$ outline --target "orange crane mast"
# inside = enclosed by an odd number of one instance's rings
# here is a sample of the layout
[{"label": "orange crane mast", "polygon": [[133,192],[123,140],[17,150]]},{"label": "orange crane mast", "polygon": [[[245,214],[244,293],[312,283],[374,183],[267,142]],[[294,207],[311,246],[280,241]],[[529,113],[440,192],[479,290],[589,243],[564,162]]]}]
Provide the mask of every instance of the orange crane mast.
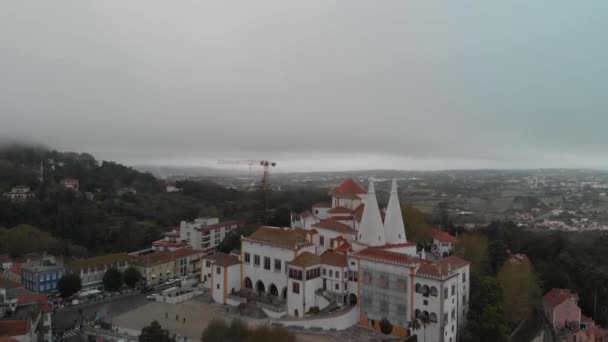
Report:
[{"label": "orange crane mast", "polygon": [[264,198],[263,209],[263,223],[267,224],[268,221],[269,193],[271,189],[270,176],[270,168],[276,166],[278,163],[266,160],[219,160],[217,164],[246,164],[250,166],[257,165],[264,167],[264,172],[261,184],[261,189],[263,193]]}]

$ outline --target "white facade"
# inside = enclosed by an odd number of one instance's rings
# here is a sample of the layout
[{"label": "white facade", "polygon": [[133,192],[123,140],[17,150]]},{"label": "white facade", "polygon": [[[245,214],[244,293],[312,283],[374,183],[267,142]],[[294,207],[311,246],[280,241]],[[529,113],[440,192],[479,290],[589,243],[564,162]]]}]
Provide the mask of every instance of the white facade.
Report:
[{"label": "white facade", "polygon": [[238,264],[223,266],[214,264],[212,268],[210,286],[213,299],[218,303],[226,304],[227,296],[239,290],[240,290],[240,265]]},{"label": "white facade", "polygon": [[21,185],[15,187],[9,192],[4,193],[3,196],[8,199],[15,202],[20,201],[24,201],[35,197],[34,193],[30,191],[30,188],[26,186]]},{"label": "white facade", "polygon": [[320,255],[332,247],[331,245],[331,241],[336,238],[341,237],[345,238],[349,242],[354,240],[354,234],[342,234],[333,230],[317,227],[313,228],[317,231],[317,234],[314,234],[312,239],[313,243],[317,246],[317,254]]},{"label": "white facade", "polygon": [[295,317],[303,317],[309,311],[311,307],[315,307],[319,308],[321,304],[317,297],[316,290],[320,288],[321,284],[321,278],[317,276],[312,279],[306,279],[306,272],[311,271],[315,269],[320,271],[320,265],[315,265],[310,267],[304,268],[290,266],[290,269],[296,270],[303,273],[301,279],[289,276],[288,281],[287,308],[288,315]]},{"label": "white facade", "polygon": [[287,292],[287,263],[291,262],[299,253],[307,251],[315,254],[315,246],[311,245],[298,250],[286,247],[273,246],[266,244],[250,241],[242,240],[241,247],[243,270],[243,287],[248,288],[252,288],[259,292],[265,292],[270,293],[271,287],[275,286],[280,297]]},{"label": "white facade", "polygon": [[433,244],[432,251],[436,254],[442,257],[446,257],[450,255],[452,253],[453,249],[453,244],[450,242],[446,242],[435,239],[433,239]]},{"label": "white facade", "polygon": [[313,213],[317,218],[321,219],[325,219],[329,218],[329,214],[328,212],[331,208],[332,210],[331,206],[320,206],[316,207],[313,207]]},{"label": "white facade", "polygon": [[[367,194],[361,194],[360,187],[351,181],[342,187],[339,195],[332,198],[332,205],[356,207],[362,213],[360,229],[356,232],[331,219],[318,221],[317,214],[300,215],[300,226],[309,217],[314,217],[315,224],[304,228],[285,229],[261,226],[252,236],[241,238],[241,269],[239,273],[226,274],[226,279],[215,280],[216,276],[224,275],[222,270],[214,269],[212,264],[203,266],[203,281],[210,281],[214,291],[221,289],[228,282],[240,282],[242,288],[287,299],[286,307],[280,307],[282,313],[271,317],[280,317],[286,311],[292,322],[295,317],[305,319],[294,325],[305,326],[305,321],[315,320],[310,308],[322,309],[331,303],[341,306],[356,306],[357,310],[351,311],[343,316],[356,315],[361,324],[379,329],[379,322],[385,318],[390,320],[394,328],[393,333],[402,336],[407,336],[411,322],[418,317],[428,317],[431,321],[424,331],[420,330],[412,333],[419,335],[419,340],[455,342],[459,331],[464,325],[468,309],[469,287],[469,263],[455,256],[437,261],[425,261],[425,254],[418,252],[416,244],[407,242],[402,221],[397,218],[399,205],[395,182],[392,191],[391,208],[387,215],[392,216],[387,225],[383,223],[377,203],[372,181]],[[222,295],[216,294],[212,297],[221,304],[226,302]],[[398,241],[383,241],[387,228],[392,239]],[[345,215],[348,210],[336,209],[336,216]],[[360,208],[360,195],[365,198],[365,208]],[[357,191],[356,196],[346,191]]]},{"label": "white facade", "polygon": [[244,222],[236,221],[229,221],[220,223],[218,218],[198,218],[191,222],[183,221],[180,223],[179,236],[180,241],[186,241],[191,248],[201,250],[207,253],[212,252],[224,239],[229,232],[238,228]]}]

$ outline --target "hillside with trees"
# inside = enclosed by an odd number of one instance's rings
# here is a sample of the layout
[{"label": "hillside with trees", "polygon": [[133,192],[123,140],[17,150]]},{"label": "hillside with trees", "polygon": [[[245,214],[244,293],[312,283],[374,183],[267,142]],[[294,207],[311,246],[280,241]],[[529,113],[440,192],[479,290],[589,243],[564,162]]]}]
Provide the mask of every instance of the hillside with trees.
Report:
[{"label": "hillside with trees", "polygon": [[[25,202],[13,202],[0,196],[0,229],[0,237],[6,237],[5,241],[28,241],[28,243],[0,243],[0,253],[10,253],[15,256],[30,252],[47,251],[59,254],[81,256],[132,250],[150,246],[151,242],[160,239],[165,232],[183,220],[191,220],[200,216],[218,216],[223,219],[244,219],[252,225],[259,223],[260,197],[258,193],[225,188],[211,181],[178,181],[176,185],[183,191],[170,193],[165,192],[166,181],[115,162],[96,160],[91,154],[52,151],[42,147],[13,145],[0,147],[0,193],[10,191],[12,187],[19,185],[29,186],[36,197]],[[323,190],[288,188],[280,192],[274,192],[270,198],[272,212],[268,224],[289,225],[291,212],[298,212],[321,200],[327,200],[327,192]],[[68,178],[79,179],[79,191],[66,189],[61,181]],[[41,167],[45,168],[41,182]]]}]

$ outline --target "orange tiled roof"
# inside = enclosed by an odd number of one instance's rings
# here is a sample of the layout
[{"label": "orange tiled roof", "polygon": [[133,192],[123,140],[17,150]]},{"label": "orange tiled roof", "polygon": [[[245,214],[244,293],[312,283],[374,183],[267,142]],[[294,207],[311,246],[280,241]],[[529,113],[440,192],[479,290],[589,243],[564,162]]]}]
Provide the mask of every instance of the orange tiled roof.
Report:
[{"label": "orange tiled roof", "polygon": [[254,233],[247,237],[241,240],[259,242],[282,246],[294,249],[298,248],[301,246],[311,245],[306,236],[306,231],[302,229],[295,229],[261,226]]},{"label": "orange tiled roof", "polygon": [[352,212],[353,211],[349,209],[344,207],[338,206],[329,210],[328,213],[333,214],[351,214]]},{"label": "orange tiled roof", "polygon": [[321,255],[322,263],[327,265],[339,267],[346,267],[348,266],[347,262],[346,257],[345,255],[330,251],[328,251]]},{"label": "orange tiled roof", "polygon": [[322,262],[322,258],[311,253],[306,251],[304,251],[289,263],[289,265],[297,267],[304,268],[320,264]]},{"label": "orange tiled roof", "polygon": [[194,249],[184,248],[186,249],[178,249],[174,251],[170,252],[174,258],[178,259],[185,258],[190,256],[201,255],[202,251]]},{"label": "orange tiled roof", "polygon": [[28,324],[27,320],[5,320],[0,322],[0,336],[18,336],[25,335],[27,332]]},{"label": "orange tiled roof", "polygon": [[17,262],[13,262],[13,263],[10,269],[11,272],[21,275],[22,263]]},{"label": "orange tiled roof", "polygon": [[339,221],[349,221],[349,222],[354,220],[354,217],[352,215],[349,215],[345,216],[334,216],[330,217],[334,220]]},{"label": "orange tiled roof", "polygon": [[326,220],[322,220],[317,223],[313,224],[312,227],[322,229],[326,229],[338,232],[338,233],[349,234],[356,234],[357,232],[356,230],[345,224],[332,219],[324,219]]},{"label": "orange tiled roof", "polygon": [[529,263],[530,263],[530,261],[526,254],[516,253],[518,254],[512,254],[509,259],[510,262]]},{"label": "orange tiled roof", "polygon": [[182,247],[184,247],[188,244],[185,242],[173,242],[166,240],[159,240],[152,243],[153,246],[164,247],[173,247],[177,248]]},{"label": "orange tiled roof", "polygon": [[352,179],[348,178],[332,191],[332,194],[336,195],[337,194],[346,194],[355,195],[364,194],[368,192],[358,184]]},{"label": "orange tiled roof", "polygon": [[581,332],[585,334],[589,339],[593,338],[595,342],[596,341],[604,341],[608,336],[608,331],[603,329],[602,328],[597,326],[593,326],[583,330]]},{"label": "orange tiled roof", "polygon": [[348,242],[345,242],[333,250],[337,253],[345,254],[350,250],[351,246]]},{"label": "orange tiled roof", "polygon": [[418,245],[414,242],[405,242],[407,243],[393,244],[388,244],[388,243],[383,246],[380,246],[376,248],[387,249],[398,248],[403,247],[407,247],[416,246]]},{"label": "orange tiled roof", "polygon": [[137,255],[131,256],[133,262],[137,264],[141,265],[145,267],[149,267],[165,263],[172,262],[173,258],[172,253],[163,251],[158,251],[160,252],[155,252],[144,255]]},{"label": "orange tiled roof", "polygon": [[239,264],[239,261],[237,257],[226,254],[224,253],[218,252],[204,258],[208,259],[213,260],[217,266],[229,266]]},{"label": "orange tiled roof", "polygon": [[458,239],[457,238],[450,234],[446,232],[436,228],[431,228],[430,233],[432,238],[441,242],[446,242],[450,243],[454,242]]},{"label": "orange tiled roof", "polygon": [[452,255],[452,256],[434,262],[423,260],[420,265],[420,266],[416,272],[416,276],[436,278],[441,278],[449,276],[452,272],[460,268],[470,264],[470,262],[456,256]]},{"label": "orange tiled roof", "polygon": [[364,204],[360,204],[353,212],[353,215],[357,221],[360,221],[362,217],[362,215],[364,208]]},{"label": "orange tiled roof", "polygon": [[368,260],[385,263],[392,264],[407,266],[415,266],[420,263],[420,259],[407,255],[399,253],[384,250],[379,248],[369,247],[354,254],[355,257]]},{"label": "orange tiled roof", "polygon": [[565,301],[571,298],[578,300],[578,295],[571,291],[571,289],[567,289],[553,288],[548,293],[543,296],[543,303],[551,307],[554,307],[559,305]]},{"label": "orange tiled roof", "polygon": [[49,307],[48,299],[47,295],[43,294],[28,294],[26,295],[18,296],[17,299],[18,304],[22,305],[34,302],[38,302],[41,306],[41,310],[44,312],[50,312],[51,310],[50,305]]}]

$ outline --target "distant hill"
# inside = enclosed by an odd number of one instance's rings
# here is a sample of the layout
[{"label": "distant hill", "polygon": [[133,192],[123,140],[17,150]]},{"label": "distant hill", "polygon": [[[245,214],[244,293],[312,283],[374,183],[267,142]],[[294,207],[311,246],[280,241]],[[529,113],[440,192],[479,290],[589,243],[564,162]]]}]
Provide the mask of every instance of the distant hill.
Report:
[{"label": "distant hill", "polygon": [[[8,191],[13,187],[21,184],[29,186],[35,194],[36,198],[23,202],[13,202],[0,197],[0,227],[9,228],[24,224],[28,224],[51,234],[53,238],[66,240],[75,245],[82,246],[91,254],[119,251],[130,251],[149,246],[151,242],[159,239],[166,230],[184,220],[189,220],[207,212],[218,212],[225,218],[247,218],[255,210],[255,200],[247,194],[207,181],[198,182],[186,181],[177,183],[184,191],[173,193],[165,192],[165,181],[145,172],[113,162],[99,161],[89,154],[53,151],[40,146],[6,145],[0,147],[0,193]],[[79,191],[64,188],[61,181],[66,178],[74,178],[79,180]]]}]

